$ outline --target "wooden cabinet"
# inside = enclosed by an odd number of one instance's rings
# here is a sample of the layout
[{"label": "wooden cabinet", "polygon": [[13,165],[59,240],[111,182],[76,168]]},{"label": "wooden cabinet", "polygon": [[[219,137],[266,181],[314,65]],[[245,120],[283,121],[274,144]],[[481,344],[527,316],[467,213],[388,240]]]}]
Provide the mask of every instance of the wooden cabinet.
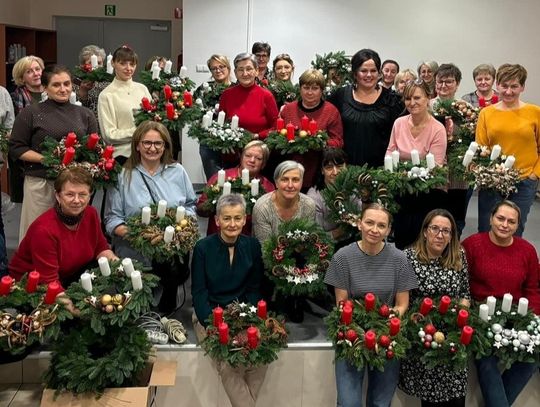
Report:
[{"label": "wooden cabinet", "polygon": [[8,49],[11,44],[20,44],[26,48],[26,55],[35,55],[41,57],[44,61],[45,65],[56,63],[57,59],[57,42],[56,31],[0,24],[0,84],[11,91],[14,86],[12,80],[12,70],[14,62],[8,62]]}]

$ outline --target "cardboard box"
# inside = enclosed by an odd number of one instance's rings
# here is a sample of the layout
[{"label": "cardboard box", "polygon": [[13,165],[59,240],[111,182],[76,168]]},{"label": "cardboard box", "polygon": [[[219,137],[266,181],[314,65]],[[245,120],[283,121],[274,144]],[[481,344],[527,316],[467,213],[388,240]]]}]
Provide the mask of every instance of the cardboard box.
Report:
[{"label": "cardboard box", "polygon": [[60,394],[55,400],[54,396],[55,390],[51,389],[45,389],[41,401],[41,407],[55,407],[59,406],[66,407],[144,407],[150,406],[155,396],[158,387],[165,386],[174,386],[176,377],[177,361],[170,361],[156,360],[155,362],[149,363],[146,371],[143,375],[141,381],[141,387],[110,388],[105,390],[104,394],[97,400],[94,394],[76,395],[68,393]]}]

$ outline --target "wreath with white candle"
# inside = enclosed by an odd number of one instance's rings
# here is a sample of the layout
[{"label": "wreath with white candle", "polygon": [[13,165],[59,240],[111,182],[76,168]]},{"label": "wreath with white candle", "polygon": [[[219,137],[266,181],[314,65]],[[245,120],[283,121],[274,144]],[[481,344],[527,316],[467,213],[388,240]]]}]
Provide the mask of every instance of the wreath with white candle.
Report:
[{"label": "wreath with white candle", "polygon": [[367,293],[363,300],[348,300],[335,307],[325,319],[329,339],[333,342],[336,360],[344,359],[358,368],[369,366],[382,371],[387,360],[395,359],[403,359],[410,344],[404,333],[404,322],[393,315],[390,306],[381,302],[373,293]]},{"label": "wreath with white candle", "polygon": [[182,71],[182,75],[169,71],[167,72],[163,69],[161,69],[157,78],[153,79],[156,75],[150,70],[148,71],[144,70],[139,73],[139,79],[141,83],[145,85],[151,94],[160,93],[165,85],[169,85],[172,90],[181,94],[187,91],[189,92],[193,90],[197,84],[187,76],[185,70]]},{"label": "wreath with white candle", "polygon": [[313,133],[308,130],[302,130],[295,126],[290,132],[286,127],[278,131],[270,131],[265,141],[269,148],[274,151],[279,151],[282,155],[286,154],[297,153],[302,154],[312,150],[319,151],[325,148],[327,144],[328,136],[327,132],[323,130],[317,130]]},{"label": "wreath with white candle", "polygon": [[[141,253],[143,256],[158,262],[165,262],[175,256],[182,257],[190,252],[199,238],[198,222],[194,216],[185,216],[185,209],[181,207],[173,208],[166,208],[167,203],[163,200],[157,205],[152,205],[148,207],[142,208],[141,214],[126,218],[126,224],[128,228],[128,233],[126,237],[134,249]],[[148,213],[147,218],[143,223],[144,211]],[[158,212],[160,205],[163,206],[163,214]]]},{"label": "wreath with white candle", "polygon": [[[253,140],[253,134],[248,131],[229,122],[213,121],[211,111],[204,116],[200,122],[193,123],[189,129],[188,136],[197,140],[201,145],[205,145],[212,150],[220,152],[223,154],[232,154],[242,150],[249,142]],[[222,113],[224,119],[224,112],[219,112]]]},{"label": "wreath with white candle", "polygon": [[47,169],[47,176],[52,179],[56,178],[63,169],[67,168],[80,167],[86,169],[92,177],[96,189],[108,187],[110,185],[115,185],[122,167],[117,163],[113,157],[114,148],[111,146],[105,146],[97,133],[95,133],[78,137],[75,133],[71,132],[59,141],[47,136],[41,145],[41,152],[43,156],[43,164]]},{"label": "wreath with white candle", "polygon": [[321,227],[313,222],[303,219],[295,219],[284,223],[279,226],[278,234],[273,236],[264,243],[263,256],[267,275],[275,284],[276,290],[287,296],[305,296],[314,297],[325,291],[324,276],[333,253],[333,244],[327,233],[323,231]]},{"label": "wreath with white candle", "polygon": [[[228,363],[231,367],[244,366],[260,366],[268,364],[277,359],[279,350],[287,347],[287,332],[283,318],[271,313],[267,313],[265,301],[260,301],[256,307],[250,304],[235,302],[231,303],[223,311],[219,307],[221,317],[217,321],[215,309],[209,317],[206,331],[207,335],[200,345],[210,357],[216,361]],[[264,312],[261,313],[261,303],[264,303]]]},{"label": "wreath with white candle", "polygon": [[72,72],[73,76],[83,81],[96,82],[112,82],[114,78],[114,74],[108,73],[106,67],[100,66],[93,69],[91,64],[84,64],[75,66]]}]

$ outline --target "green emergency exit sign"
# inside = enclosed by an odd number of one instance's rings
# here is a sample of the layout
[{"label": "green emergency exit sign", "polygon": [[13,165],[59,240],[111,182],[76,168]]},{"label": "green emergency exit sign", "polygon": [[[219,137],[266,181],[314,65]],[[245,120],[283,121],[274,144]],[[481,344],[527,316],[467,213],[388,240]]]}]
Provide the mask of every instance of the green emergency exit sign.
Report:
[{"label": "green emergency exit sign", "polygon": [[116,14],[116,6],[114,5],[105,5],[105,16],[115,16]]}]

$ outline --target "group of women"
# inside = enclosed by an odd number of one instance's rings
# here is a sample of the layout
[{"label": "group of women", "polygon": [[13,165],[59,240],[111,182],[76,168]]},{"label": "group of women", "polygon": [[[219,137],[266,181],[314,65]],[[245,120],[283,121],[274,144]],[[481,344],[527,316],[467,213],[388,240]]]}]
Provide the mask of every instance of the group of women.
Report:
[{"label": "group of women", "polygon": [[[18,93],[30,100],[37,92],[46,91],[47,100],[22,109],[15,119],[10,140],[10,156],[25,163],[24,199],[19,247],[8,268],[16,278],[38,268],[43,282],[59,280],[64,286],[77,278],[82,270],[103,255],[111,260],[123,257],[138,258],[162,277],[162,294],[159,307],[162,312],[174,311],[180,274],[185,274],[189,258],[177,259],[175,267],[158,264],[136,252],[128,243],[126,218],[140,213],[140,208],[165,199],[170,206],[184,206],[188,214],[209,217],[207,236],[195,245],[191,265],[194,326],[199,340],[204,339],[206,321],[213,307],[237,300],[254,303],[261,298],[279,304],[271,284],[264,278],[261,246],[283,223],[296,218],[317,221],[341,248],[333,257],[324,282],[334,288],[336,303],[372,292],[391,305],[394,315],[403,315],[414,298],[446,294],[458,298],[467,307],[472,299],[482,301],[490,294],[500,299],[509,290],[515,298],[526,297],[536,313],[540,313],[538,258],[534,247],[520,238],[540,177],[540,108],[520,101],[527,73],[520,65],[502,65],[497,72],[483,64],[473,73],[478,90],[469,96],[470,103],[483,103],[476,138],[481,145],[499,144],[507,154],[513,154],[523,178],[511,201],[481,190],[482,211],[479,233],[459,242],[466,211],[467,187],[459,185],[431,192],[416,200],[400,197],[401,211],[393,217],[381,204],[364,204],[357,225],[361,239],[353,242],[341,226],[331,222],[321,193],[348,164],[380,167],[386,154],[398,150],[402,159],[409,159],[414,148],[422,158],[432,152],[437,165],[445,165],[447,140],[454,130],[451,121],[439,122],[430,114],[433,98],[454,100],[462,74],[455,65],[422,62],[418,68],[419,81],[412,70],[400,71],[398,63],[387,59],[383,64],[375,50],[361,49],[352,58],[352,83],[339,88],[325,101],[322,94],[327,81],[318,70],[306,70],[299,78],[300,98],[279,108],[271,91],[265,88],[269,80],[290,81],[295,67],[289,55],[281,54],[274,61],[274,73],[268,68],[271,46],[256,42],[251,53],[241,53],[234,58],[235,86],[230,79],[231,67],[225,55],[211,55],[208,64],[214,83],[197,89],[203,99],[209,88],[214,91],[205,101],[210,107],[218,103],[228,119],[238,115],[239,125],[256,135],[237,157],[222,157],[200,146],[209,186],[216,181],[218,170],[225,165],[225,176],[238,177],[247,168],[251,178],[259,178],[266,193],[256,200],[251,216],[247,216],[245,199],[237,193],[220,197],[214,214],[205,208],[206,195],[197,198],[186,171],[173,155],[173,143],[166,127],[156,121],[134,125],[133,112],[143,97],[152,98],[146,87],[132,80],[138,62],[136,53],[125,45],[113,53],[114,80],[97,93],[96,84],[79,83],[80,99],[97,98],[97,115],[86,107],[68,103],[73,87],[70,71],[60,65],[44,69],[39,59],[28,59],[24,75],[29,85]],[[421,399],[423,405],[465,405],[467,371],[454,372],[443,368],[428,372],[420,360],[408,359],[403,363],[388,361],[383,373],[367,369],[358,370],[345,361],[335,362],[339,406],[361,406],[363,376],[368,375],[368,405],[389,406],[396,386]],[[73,130],[80,136],[99,131],[115,148],[115,159],[124,165],[117,184],[107,191],[104,225],[113,245],[112,251],[100,227],[99,218],[90,204],[92,182],[84,171],[69,169],[52,182],[46,177],[40,145],[46,135],[60,139]],[[310,156],[274,156],[263,142],[280,117],[298,127],[303,116],[316,120],[318,127],[330,135],[325,149]],[[489,405],[511,405],[532,374],[535,365],[516,364],[501,376],[492,367],[498,360],[490,358],[476,362],[481,375],[482,392]],[[232,369],[227,366],[216,366],[233,406],[254,406],[267,369]],[[297,309],[287,309],[290,319],[301,321]],[[85,242],[84,248],[74,256],[73,242]],[[393,229],[396,245],[386,242]],[[491,86],[496,78],[499,103]],[[518,138],[513,126],[519,121]]]}]

